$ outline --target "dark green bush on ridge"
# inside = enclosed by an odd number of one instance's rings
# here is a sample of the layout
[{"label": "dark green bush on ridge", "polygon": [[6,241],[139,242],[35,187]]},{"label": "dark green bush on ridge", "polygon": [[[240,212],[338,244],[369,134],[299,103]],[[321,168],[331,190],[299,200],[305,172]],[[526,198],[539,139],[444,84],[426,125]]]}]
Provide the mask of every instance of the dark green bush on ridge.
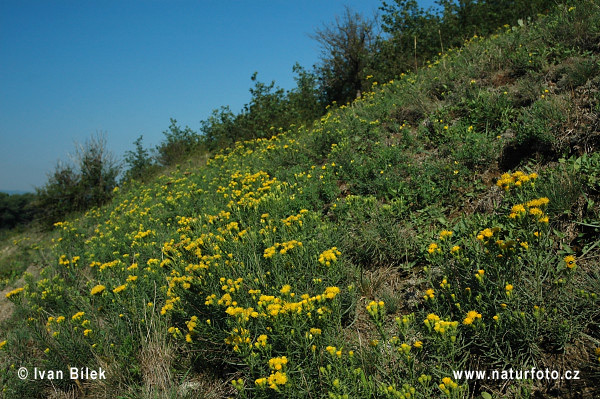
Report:
[{"label": "dark green bush on ridge", "polygon": [[33,205],[36,198],[33,193],[17,194],[8,195],[10,194],[0,192],[0,229],[11,229],[19,225],[28,223],[35,219],[39,212],[39,210]]}]

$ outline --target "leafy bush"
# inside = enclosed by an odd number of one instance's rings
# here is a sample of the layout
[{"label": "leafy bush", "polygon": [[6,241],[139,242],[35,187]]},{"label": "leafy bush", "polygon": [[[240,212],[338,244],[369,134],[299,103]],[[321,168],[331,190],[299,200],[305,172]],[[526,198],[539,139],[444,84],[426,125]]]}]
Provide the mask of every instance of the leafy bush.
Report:
[{"label": "leafy bush", "polygon": [[75,165],[66,164],[59,162],[45,185],[36,189],[37,197],[36,206],[45,211],[39,217],[48,225],[63,219],[69,212],[85,210],[91,207],[98,206],[109,200],[116,185],[120,168],[106,147],[105,139],[99,136],[95,136],[88,140],[85,144],[78,147],[74,157]]},{"label": "leafy bush", "polygon": [[132,179],[141,179],[143,180],[149,177],[153,171],[157,170],[158,165],[155,162],[154,158],[150,154],[148,150],[144,148],[142,144],[143,136],[141,136],[134,142],[135,148],[134,152],[130,150],[125,153],[125,163],[129,166],[122,179],[124,181]]},{"label": "leafy bush", "polygon": [[0,230],[5,229],[11,229],[18,225],[26,224],[34,220],[39,215],[39,210],[34,205],[36,199],[35,195],[31,193],[21,194],[10,194],[0,192]]},{"label": "leafy bush", "polygon": [[[178,162],[188,157],[199,149],[201,142],[200,136],[189,127],[181,128],[175,119],[171,118],[168,130],[164,131],[165,140],[158,145],[156,149],[158,154],[157,158],[160,163],[165,166],[174,165]],[[138,154],[143,157],[145,154]]]}]

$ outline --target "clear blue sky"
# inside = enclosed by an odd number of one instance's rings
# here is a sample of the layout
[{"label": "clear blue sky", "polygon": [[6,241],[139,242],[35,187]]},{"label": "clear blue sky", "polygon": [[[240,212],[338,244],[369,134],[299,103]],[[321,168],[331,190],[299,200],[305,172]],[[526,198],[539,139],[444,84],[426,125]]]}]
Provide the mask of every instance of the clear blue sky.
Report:
[{"label": "clear blue sky", "polygon": [[[0,0],[0,190],[31,190],[44,184],[59,159],[66,159],[74,150],[75,142],[82,143],[94,133],[103,132],[112,153],[121,160],[125,151],[133,149],[133,141],[143,133],[146,148],[160,143],[172,117],[196,130],[213,109],[228,104],[235,113],[249,100],[250,76],[257,70],[259,80],[276,84],[289,90],[294,87],[292,67],[296,61],[308,69],[319,60],[319,45],[308,35],[343,13],[344,4],[370,17],[381,4],[381,0],[237,0],[190,1],[186,0],[108,0],[104,1],[62,0]],[[420,3],[431,4],[429,0]]]}]

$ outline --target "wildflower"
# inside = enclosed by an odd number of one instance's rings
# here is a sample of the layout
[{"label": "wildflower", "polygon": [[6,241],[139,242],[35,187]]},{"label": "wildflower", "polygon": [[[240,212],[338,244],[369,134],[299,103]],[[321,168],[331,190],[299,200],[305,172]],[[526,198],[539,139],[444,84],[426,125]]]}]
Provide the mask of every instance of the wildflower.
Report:
[{"label": "wildflower", "polygon": [[431,243],[428,248],[428,250],[427,250],[429,254],[432,254],[437,251],[437,252],[441,252],[438,245],[435,243]]},{"label": "wildflower", "polygon": [[117,294],[117,293],[121,292],[126,289],[127,285],[128,284],[123,284],[125,285],[121,285],[113,289],[113,293]]},{"label": "wildflower", "polygon": [[288,380],[286,374],[279,371],[278,371],[273,374],[270,375],[267,381],[269,385],[269,388],[276,390],[278,390],[280,385],[284,385],[286,384]]},{"label": "wildflower", "polygon": [[85,314],[85,312],[81,312],[83,311],[79,312],[78,312],[72,316],[72,320],[75,321],[76,321],[82,318]]},{"label": "wildflower", "polygon": [[453,233],[452,231],[444,230],[440,233],[440,239],[442,240],[453,235]]},{"label": "wildflower", "polygon": [[103,285],[101,285],[99,284],[92,288],[91,293],[91,295],[95,295],[100,294],[107,288]]},{"label": "wildflower", "polygon": [[565,257],[564,260],[565,263],[568,268],[573,269],[576,267],[576,260],[575,256],[571,255],[569,255]]},{"label": "wildflower", "polygon": [[464,325],[471,325],[475,320],[480,319],[481,319],[482,315],[479,313],[475,311],[469,311],[463,322]]},{"label": "wildflower", "polygon": [[284,295],[289,293],[291,289],[291,286],[287,284],[283,286],[280,291]]},{"label": "wildflower", "polygon": [[481,281],[482,283],[485,272],[485,270],[484,269],[481,269],[477,270],[477,273],[475,273],[475,276],[480,283]]},{"label": "wildflower", "polygon": [[382,301],[377,302],[375,301],[371,301],[366,307],[366,309],[369,314],[373,319],[377,320],[381,317],[383,317],[385,313],[385,308],[384,310],[385,303]]},{"label": "wildflower", "polygon": [[431,288],[425,291],[424,299],[433,299],[434,297],[434,289]]},{"label": "wildflower", "polygon": [[261,334],[257,339],[254,345],[257,348],[262,347],[266,347],[267,343],[267,339],[268,339],[267,335]]},{"label": "wildflower", "polygon": [[340,293],[340,289],[338,287],[334,286],[330,287],[328,287],[326,288],[323,296],[328,299],[333,299]]},{"label": "wildflower", "polygon": [[288,362],[286,355],[281,357],[278,357],[270,359],[268,363],[270,368],[273,370],[278,371],[282,370],[282,369]]},{"label": "wildflower", "polygon": [[0,342],[0,350],[7,344],[7,340],[3,340],[5,341]]},{"label": "wildflower", "polygon": [[255,380],[255,385],[259,387],[264,387],[266,385],[267,379],[265,378],[260,378]]},{"label": "wildflower", "polygon": [[510,284],[506,284],[505,289],[506,295],[510,297],[511,294],[514,287]]},{"label": "wildflower", "polygon": [[320,263],[326,266],[330,266],[332,262],[336,262],[337,260],[337,256],[341,256],[341,252],[336,248],[338,247],[331,247],[333,248],[327,250],[320,254],[318,259],[319,263]]},{"label": "wildflower", "polygon": [[24,288],[22,287],[15,289],[9,292],[5,295],[7,299],[13,296],[18,294],[24,290]]}]

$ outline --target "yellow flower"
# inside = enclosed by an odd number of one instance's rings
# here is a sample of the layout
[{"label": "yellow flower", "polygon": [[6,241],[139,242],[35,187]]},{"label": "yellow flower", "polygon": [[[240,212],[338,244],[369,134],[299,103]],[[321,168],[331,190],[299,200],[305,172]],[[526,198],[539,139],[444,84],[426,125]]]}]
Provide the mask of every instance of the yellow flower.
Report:
[{"label": "yellow flower", "polygon": [[107,288],[103,285],[101,285],[99,284],[92,288],[91,293],[91,295],[95,295],[100,294]]},{"label": "yellow flower", "polygon": [[24,290],[24,288],[22,287],[15,289],[6,294],[6,298],[9,298],[13,296],[18,294]]},{"label": "yellow flower", "polygon": [[453,233],[452,231],[444,230],[440,233],[440,239],[445,239],[446,237],[450,237],[454,234]]},{"label": "yellow flower", "polygon": [[475,311],[469,311],[463,322],[464,325],[468,325],[472,324],[475,320],[480,319],[481,319],[482,315],[479,313]]},{"label": "yellow flower", "polygon": [[569,255],[564,258],[564,262],[565,262],[567,267],[571,269],[575,268],[576,266],[576,260],[575,256],[571,255]]},{"label": "yellow flower", "polygon": [[278,371],[282,370],[282,369],[288,362],[287,358],[288,357],[284,356],[282,357],[278,357],[270,359],[268,363],[270,368],[273,370]]},{"label": "yellow flower", "polygon": [[270,375],[267,381],[269,384],[269,388],[276,390],[278,390],[278,386],[280,385],[284,385],[286,384],[288,380],[286,374],[279,371],[278,371],[273,374]]},{"label": "yellow flower", "polygon": [[5,340],[1,342],[0,343],[0,351],[7,343],[7,341]]},{"label": "yellow flower", "polygon": [[429,254],[432,254],[437,251],[438,252],[440,252],[441,251],[436,243],[431,243],[428,248],[428,250],[427,250]]},{"label": "yellow flower", "polygon": [[113,289],[113,293],[117,294],[117,293],[121,292],[126,289],[127,285],[128,284],[123,284],[125,285],[121,285]]},{"label": "yellow flower", "polygon": [[72,320],[76,321],[77,320],[81,319],[85,314],[85,312],[81,312],[83,311],[79,312],[78,312],[72,316]]},{"label": "yellow flower", "polygon": [[260,387],[264,387],[266,385],[267,379],[265,378],[260,378],[255,380],[255,385],[256,385]]}]

